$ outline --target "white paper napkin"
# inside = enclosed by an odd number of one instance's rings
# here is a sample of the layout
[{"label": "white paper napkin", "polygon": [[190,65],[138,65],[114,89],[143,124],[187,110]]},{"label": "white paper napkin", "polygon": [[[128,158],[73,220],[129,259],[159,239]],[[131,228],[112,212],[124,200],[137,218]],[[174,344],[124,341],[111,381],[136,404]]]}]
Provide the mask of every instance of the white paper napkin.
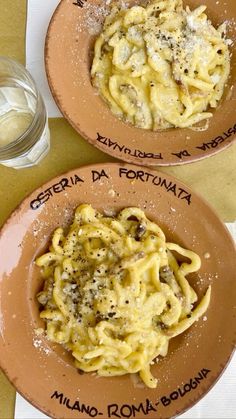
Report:
[{"label": "white paper napkin", "polygon": [[51,94],[48,84],[45,71],[44,60],[44,46],[47,29],[52,15],[57,5],[59,4],[60,0],[28,0],[27,22],[26,35],[26,66],[36,82],[37,86],[43,97],[48,113],[48,117],[58,117],[62,116]]}]

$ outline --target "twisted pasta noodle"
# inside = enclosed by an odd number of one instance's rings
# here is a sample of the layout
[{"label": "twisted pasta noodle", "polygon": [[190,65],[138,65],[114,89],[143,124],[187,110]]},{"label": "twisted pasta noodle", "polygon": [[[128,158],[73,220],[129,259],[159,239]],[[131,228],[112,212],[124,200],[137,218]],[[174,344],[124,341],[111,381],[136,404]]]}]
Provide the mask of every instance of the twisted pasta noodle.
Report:
[{"label": "twisted pasta noodle", "polygon": [[106,17],[103,29],[95,44],[93,64],[91,71],[92,82],[108,104],[112,112],[125,121],[141,128],[156,130],[177,127],[183,128],[192,126],[213,116],[208,107],[216,108],[223,94],[224,88],[230,72],[230,57],[228,45],[230,41],[225,38],[226,25],[222,25],[216,30],[205,14],[206,6],[200,6],[191,12],[188,6],[184,9],[182,0],[152,0],[146,7],[136,6],[126,9],[119,7],[119,2],[114,2],[110,14]]},{"label": "twisted pasta noodle", "polygon": [[[197,271],[200,267],[200,258],[193,252],[173,243],[168,243],[162,230],[157,224],[149,220],[140,208],[125,208],[115,217],[107,217],[98,212],[89,205],[83,204],[76,209],[74,220],[66,234],[62,228],[56,228],[52,238],[52,243],[48,252],[37,258],[36,263],[42,270],[45,281],[43,290],[36,296],[42,307],[40,317],[45,320],[47,337],[52,341],[63,344],[73,355],[76,367],[86,372],[96,371],[99,376],[123,375],[129,373],[138,373],[145,384],[151,388],[155,388],[158,382],[151,374],[150,367],[154,360],[167,354],[169,340],[189,328],[206,310],[209,304],[211,291],[210,286],[198,305],[194,306],[198,297],[186,278],[187,274]],[[179,264],[173,252],[185,257],[186,261]]]}]

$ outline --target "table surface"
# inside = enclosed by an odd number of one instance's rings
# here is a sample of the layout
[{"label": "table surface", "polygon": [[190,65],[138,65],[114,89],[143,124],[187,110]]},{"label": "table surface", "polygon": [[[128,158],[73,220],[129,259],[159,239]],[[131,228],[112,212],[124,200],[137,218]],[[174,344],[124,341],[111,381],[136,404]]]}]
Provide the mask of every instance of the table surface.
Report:
[{"label": "table surface", "polygon": [[[89,145],[68,123],[64,118],[59,119],[50,119],[49,124],[51,135],[51,150],[47,157],[37,166],[29,169],[14,170],[0,165],[0,225],[2,225],[12,211],[26,195],[43,183],[51,178],[68,170],[87,164],[102,162],[111,162],[116,160]],[[181,166],[157,169],[175,176],[190,186],[208,201],[224,222],[231,222],[236,220],[236,173],[235,169],[236,163],[236,143],[219,154],[199,162]],[[25,60],[25,35],[27,0],[0,0],[0,54],[14,58],[24,64]],[[2,372],[0,375],[0,419],[14,418],[14,409],[15,391]]]}]

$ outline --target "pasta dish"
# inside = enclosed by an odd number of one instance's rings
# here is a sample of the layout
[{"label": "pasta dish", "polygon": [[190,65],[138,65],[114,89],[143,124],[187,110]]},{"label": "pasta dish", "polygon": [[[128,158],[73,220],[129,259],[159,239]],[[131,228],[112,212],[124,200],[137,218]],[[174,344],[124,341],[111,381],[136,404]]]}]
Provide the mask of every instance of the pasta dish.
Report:
[{"label": "pasta dish", "polygon": [[[74,219],[67,233],[61,228],[57,228],[53,234],[51,245],[48,252],[37,258],[36,263],[42,270],[44,281],[44,288],[37,296],[41,309],[40,316],[46,322],[46,334],[49,340],[61,344],[72,353],[77,368],[85,372],[96,371],[99,376],[116,376],[131,373],[138,373],[143,382],[150,388],[156,388],[157,382],[150,370],[152,364],[167,355],[169,340],[187,329],[205,313],[210,301],[211,287],[197,304],[198,297],[186,278],[187,274],[198,271],[201,263],[198,255],[173,243],[166,242],[164,233],[158,225],[147,218],[142,210],[134,207],[122,209],[115,218],[103,215],[87,204],[82,204],[76,210]],[[176,254],[180,255],[183,262],[177,262]]]},{"label": "pasta dish", "polygon": [[210,108],[216,108],[223,94],[224,88],[230,72],[230,55],[228,45],[232,42],[226,38],[226,23],[222,24],[216,29],[206,15],[206,6],[202,5],[191,11],[189,7],[184,8],[182,0],[152,0],[145,6],[136,5],[129,8],[122,8],[118,2],[113,3],[110,14],[106,17],[102,32],[95,42],[94,57],[91,72],[92,82],[115,115],[124,121],[141,128],[153,130],[166,129],[174,127],[191,127],[204,120],[208,120],[212,115]]}]

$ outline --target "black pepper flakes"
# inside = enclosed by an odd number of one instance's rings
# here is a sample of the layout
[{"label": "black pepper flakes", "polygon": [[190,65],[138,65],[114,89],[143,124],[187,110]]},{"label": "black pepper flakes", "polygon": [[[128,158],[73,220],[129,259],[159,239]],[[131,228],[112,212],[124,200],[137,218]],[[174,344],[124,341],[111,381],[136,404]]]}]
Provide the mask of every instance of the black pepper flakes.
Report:
[{"label": "black pepper flakes", "polygon": [[85,372],[79,369],[78,368],[78,373],[81,375],[85,374]]}]

